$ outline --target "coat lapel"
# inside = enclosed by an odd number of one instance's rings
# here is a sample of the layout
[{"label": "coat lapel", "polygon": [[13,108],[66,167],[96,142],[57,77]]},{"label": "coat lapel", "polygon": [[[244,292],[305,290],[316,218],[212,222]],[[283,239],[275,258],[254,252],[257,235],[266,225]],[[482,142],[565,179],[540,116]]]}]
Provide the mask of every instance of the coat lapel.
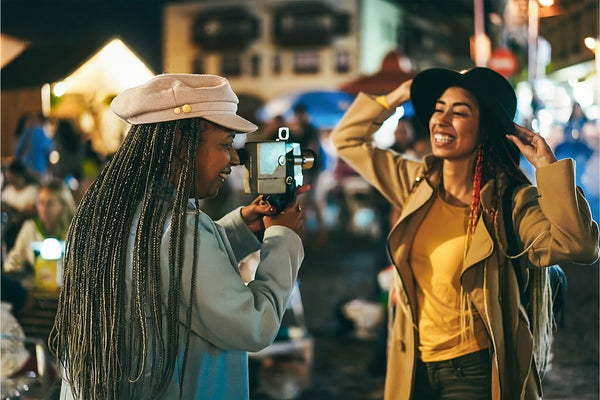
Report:
[{"label": "coat lapel", "polygon": [[[424,205],[430,200],[434,193],[434,189],[427,180],[423,179],[415,188],[411,196],[411,200],[407,202],[396,225],[392,229],[388,237],[388,250],[395,263],[413,313],[413,319],[416,314],[416,304],[417,304],[413,273],[408,263],[408,258],[410,250],[410,244],[403,239],[406,237],[414,237],[416,231],[423,218],[426,215],[428,207]],[[412,221],[406,221],[408,217],[413,215],[416,212]]]},{"label": "coat lapel", "polygon": [[469,268],[482,261],[491,255],[494,248],[493,240],[482,218],[480,217],[475,229],[469,249],[467,251],[464,262],[462,272],[463,273]]},{"label": "coat lapel", "polygon": [[476,225],[469,249],[467,251],[464,262],[462,273],[464,273],[467,269],[489,257],[492,253],[494,249],[494,242],[489,230],[494,228],[486,226],[485,219],[486,210],[491,210],[493,206],[492,201],[492,194],[495,183],[493,179],[485,185],[481,191],[481,205],[483,210],[481,213]]}]

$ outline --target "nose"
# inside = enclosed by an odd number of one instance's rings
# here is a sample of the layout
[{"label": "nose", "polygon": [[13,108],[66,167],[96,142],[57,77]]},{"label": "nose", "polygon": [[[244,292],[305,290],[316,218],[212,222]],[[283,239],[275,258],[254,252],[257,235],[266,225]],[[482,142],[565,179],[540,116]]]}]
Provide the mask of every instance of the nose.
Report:
[{"label": "nose", "polygon": [[240,165],[241,161],[240,162],[240,157],[237,150],[233,147],[232,147],[230,163],[235,166]]},{"label": "nose", "polygon": [[450,119],[451,112],[447,110],[446,110],[442,112],[437,112],[432,115],[431,121],[440,125],[445,125],[450,124]]}]

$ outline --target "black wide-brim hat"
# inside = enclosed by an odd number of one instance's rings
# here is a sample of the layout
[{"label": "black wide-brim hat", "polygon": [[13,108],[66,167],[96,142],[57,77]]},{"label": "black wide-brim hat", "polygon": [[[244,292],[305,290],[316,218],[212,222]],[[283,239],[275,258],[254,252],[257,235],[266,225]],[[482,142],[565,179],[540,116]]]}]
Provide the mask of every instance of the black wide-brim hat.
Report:
[{"label": "black wide-brim hat", "polygon": [[436,102],[447,88],[456,86],[464,88],[473,94],[478,100],[481,108],[487,109],[493,118],[497,119],[500,126],[512,126],[512,122],[516,114],[517,102],[515,91],[509,82],[500,74],[490,69],[481,67],[476,67],[460,72],[448,69],[436,68],[425,70],[416,75],[411,86],[411,99],[416,115],[425,127],[429,127],[429,120],[434,111]]}]

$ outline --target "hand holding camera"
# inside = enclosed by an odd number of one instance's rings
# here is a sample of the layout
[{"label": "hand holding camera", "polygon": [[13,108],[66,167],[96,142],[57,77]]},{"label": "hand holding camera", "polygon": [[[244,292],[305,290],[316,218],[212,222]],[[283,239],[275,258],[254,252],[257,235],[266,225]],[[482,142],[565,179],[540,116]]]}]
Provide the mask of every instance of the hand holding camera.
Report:
[{"label": "hand holding camera", "polygon": [[[268,226],[277,225],[284,225],[298,232],[296,226],[298,221],[291,215],[301,216],[302,210],[300,206],[296,201],[289,203],[285,209],[278,213],[274,207],[264,200],[263,196],[259,194],[249,205],[242,208],[241,211],[242,217],[251,231],[255,233],[262,231]],[[297,196],[310,190],[310,185],[303,185],[296,188],[296,196]],[[273,216],[269,221],[263,221],[263,217],[268,217]],[[287,217],[282,216],[286,213]],[[283,217],[278,218],[279,214]]]},{"label": "hand holding camera", "polygon": [[262,195],[258,195],[249,205],[243,207],[241,210],[242,217],[249,229],[254,233],[264,230],[264,225],[262,220],[263,216],[271,214],[275,212],[274,208],[264,200]]},{"label": "hand holding camera", "polygon": [[299,203],[293,202],[287,205],[280,213],[273,215],[264,217],[263,220],[265,229],[271,226],[278,225],[285,226],[295,231],[299,235],[301,236],[304,230],[304,219],[302,213],[302,209]]}]

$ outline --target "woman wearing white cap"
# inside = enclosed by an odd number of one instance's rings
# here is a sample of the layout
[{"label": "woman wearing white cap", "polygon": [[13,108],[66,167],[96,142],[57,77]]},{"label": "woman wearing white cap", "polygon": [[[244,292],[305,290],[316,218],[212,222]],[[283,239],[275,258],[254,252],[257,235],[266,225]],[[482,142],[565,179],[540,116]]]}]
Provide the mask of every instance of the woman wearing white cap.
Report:
[{"label": "woman wearing white cap", "polygon": [[[232,168],[241,162],[232,142],[236,133],[252,133],[258,127],[236,114],[238,100],[226,79],[214,75],[164,74],[118,95],[111,104],[112,110],[132,126],[122,145],[85,195],[73,220],[66,244],[64,280],[55,327],[49,342],[63,370],[61,399],[241,399],[249,397],[247,351],[257,351],[269,345],[275,338],[304,254],[299,232],[303,229],[301,209],[292,203],[277,216],[259,196],[251,205],[235,209],[216,223],[200,210],[199,200],[216,196]],[[262,255],[255,280],[245,285],[238,270],[238,260],[259,249]],[[257,240],[258,231],[265,233],[262,243]]]},{"label": "woman wearing white cap", "polygon": [[[515,236],[529,265],[537,269],[569,261],[591,264],[598,258],[598,227],[591,219],[589,205],[574,184],[574,164],[572,160],[557,160],[542,137],[513,123],[517,101],[511,83],[488,68],[474,68],[463,72],[434,68],[422,72],[386,95],[376,98],[361,93],[331,135],[340,157],[356,170],[402,212],[388,237],[388,249],[397,271],[396,306],[389,343],[385,390],[385,400],[428,399],[479,399],[508,400],[541,398],[541,381],[537,369],[530,323],[520,304],[520,291],[515,271],[506,252],[507,242],[503,221],[504,213],[510,213]],[[372,135],[397,107],[408,100],[412,101],[417,117],[429,128],[432,153],[421,162],[412,161],[395,152],[372,146]],[[537,187],[531,185],[518,165],[520,151],[536,169]],[[504,190],[515,187],[510,209],[503,209],[501,200]],[[522,273],[525,283],[532,273],[524,269]]]}]

